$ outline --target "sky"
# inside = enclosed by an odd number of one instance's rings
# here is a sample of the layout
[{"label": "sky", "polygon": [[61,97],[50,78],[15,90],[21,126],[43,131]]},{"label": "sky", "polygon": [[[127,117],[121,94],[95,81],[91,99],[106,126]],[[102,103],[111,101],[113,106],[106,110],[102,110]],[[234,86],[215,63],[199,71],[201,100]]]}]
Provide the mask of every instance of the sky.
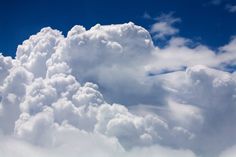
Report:
[{"label": "sky", "polygon": [[63,2],[29,1],[8,1],[0,5],[1,27],[0,46],[1,50],[0,59],[0,156],[7,157],[23,157],[27,156],[42,157],[121,157],[156,157],[234,157],[236,153],[236,47],[235,24],[236,2],[224,0],[198,1],[148,1],[143,2],[119,1],[105,1],[93,2],[68,0]]},{"label": "sky", "polygon": [[49,26],[53,28],[58,29],[65,33],[69,30],[76,24],[82,25],[88,29],[98,23],[103,24],[117,24],[131,21],[138,25],[140,25],[147,29],[155,22],[142,17],[146,13],[153,17],[159,16],[162,13],[166,13],[173,12],[175,16],[181,18],[181,23],[176,24],[180,30],[179,35],[190,38],[214,48],[227,43],[232,35],[236,34],[235,28],[236,26],[236,14],[231,12],[227,9],[227,5],[236,3],[232,0],[213,1],[199,0],[195,1],[181,0],[174,1],[168,0],[157,0],[135,1],[126,0],[112,1],[105,0],[95,1],[80,0],[54,1],[39,0],[37,1],[24,0],[20,1],[14,0],[2,0],[0,7],[0,35],[0,52],[7,55],[14,56],[17,46],[20,44],[31,35],[34,34],[44,27]]}]

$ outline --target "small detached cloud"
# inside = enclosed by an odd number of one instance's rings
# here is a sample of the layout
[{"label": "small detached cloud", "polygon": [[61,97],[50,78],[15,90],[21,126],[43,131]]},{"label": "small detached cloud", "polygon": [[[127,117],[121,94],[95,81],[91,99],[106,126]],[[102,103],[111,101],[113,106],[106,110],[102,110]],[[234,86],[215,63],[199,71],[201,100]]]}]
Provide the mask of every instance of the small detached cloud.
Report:
[{"label": "small detached cloud", "polygon": [[[179,29],[175,28],[174,25],[179,22],[182,21],[180,20],[182,19],[173,17],[173,13],[169,13],[167,14],[163,14],[155,18],[153,18],[156,22],[151,26],[150,33],[153,34],[154,39],[165,39],[166,37],[174,35],[178,33],[179,31]],[[147,13],[146,17],[148,15]]]}]

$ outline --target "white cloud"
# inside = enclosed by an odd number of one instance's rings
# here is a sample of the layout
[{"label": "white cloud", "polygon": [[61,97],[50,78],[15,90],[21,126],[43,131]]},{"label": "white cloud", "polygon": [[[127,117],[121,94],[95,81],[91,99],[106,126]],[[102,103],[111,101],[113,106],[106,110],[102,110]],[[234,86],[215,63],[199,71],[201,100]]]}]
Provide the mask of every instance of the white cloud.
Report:
[{"label": "white cloud", "polygon": [[11,57],[4,57],[1,53],[0,55],[0,65],[1,63],[0,68],[0,84],[2,84],[5,78],[9,75],[9,71],[12,67],[13,65],[12,61],[13,61]]},{"label": "white cloud", "polygon": [[33,35],[27,40],[23,42],[23,45],[19,45],[17,49],[16,56],[17,61],[19,61],[22,66],[33,73],[35,77],[43,77],[45,76],[47,71],[46,66],[46,62],[51,56],[54,52],[56,47],[59,42],[63,37],[60,32],[56,30],[52,30],[51,28],[47,27],[48,28],[43,28],[38,34],[34,35]]},{"label": "white cloud", "polygon": [[[187,157],[195,157],[194,153],[207,156],[216,156],[226,149],[234,145],[236,138],[235,134],[236,128],[234,121],[236,117],[236,75],[227,72],[227,65],[235,65],[235,38],[225,45],[214,51],[204,45],[199,44],[192,46],[192,40],[181,37],[171,37],[163,48],[156,47],[152,42],[152,38],[147,30],[130,22],[125,24],[101,26],[97,25],[88,30],[81,26],[76,26],[71,29],[65,38],[59,31],[45,28],[18,47],[16,59],[0,56],[0,91],[1,99],[0,108],[0,128],[3,133],[0,150],[0,156],[24,156],[24,152],[36,156],[64,156],[69,154],[73,156],[125,156],[129,157],[146,155],[168,157],[176,156]],[[172,18],[170,14],[161,16],[158,19],[171,25],[180,20]]]},{"label": "white cloud", "polygon": [[229,148],[228,148],[221,153],[220,156],[221,157],[234,157],[236,152],[236,146],[235,145],[233,146]]},{"label": "white cloud", "polygon": [[6,157],[13,157],[11,156],[20,157],[30,156],[41,157],[62,157],[68,155],[72,157],[76,157],[79,155],[83,157],[118,157],[122,156],[127,157],[143,157],[148,153],[150,157],[155,157],[159,156],[164,157],[197,157],[189,150],[176,150],[169,148],[164,147],[157,145],[150,147],[139,148],[135,148],[129,151],[124,151],[122,147],[119,144],[116,139],[107,137],[99,134],[89,134],[85,132],[72,130],[61,130],[56,133],[58,137],[58,142],[56,147],[47,148],[35,146],[20,140],[15,139],[13,138],[3,137],[0,143],[0,155]]},{"label": "white cloud", "polygon": [[[165,37],[177,34],[179,31],[179,29],[175,28],[173,25],[176,23],[181,21],[181,19],[179,18],[174,18],[172,14],[174,13],[170,13],[168,14],[163,14],[160,16],[153,19],[157,21],[157,22],[152,25],[151,28],[150,32],[152,33],[155,39],[165,39]],[[148,13],[146,16],[147,17]]]}]

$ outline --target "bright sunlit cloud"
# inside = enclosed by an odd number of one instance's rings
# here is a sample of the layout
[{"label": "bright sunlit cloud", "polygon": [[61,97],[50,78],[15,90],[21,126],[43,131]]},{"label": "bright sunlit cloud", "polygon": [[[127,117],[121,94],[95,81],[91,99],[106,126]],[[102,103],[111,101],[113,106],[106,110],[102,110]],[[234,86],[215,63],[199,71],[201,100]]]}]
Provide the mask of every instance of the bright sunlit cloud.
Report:
[{"label": "bright sunlit cloud", "polygon": [[[236,38],[232,37],[231,41],[215,50],[213,50],[206,45],[195,43],[193,40],[176,35],[180,30],[173,25],[180,22],[181,18],[174,18],[172,14],[163,14],[155,19],[156,21],[151,27],[150,34],[146,29],[131,22],[122,24],[110,25],[102,25],[98,24],[87,31],[83,26],[76,25],[64,37],[59,30],[54,30],[49,27],[43,29],[18,46],[15,59],[0,55],[0,127],[1,133],[0,156],[9,157],[22,157],[26,155],[40,157],[63,156],[100,157],[142,157],[147,155],[151,157],[185,157],[210,156],[230,157],[235,153],[236,129],[235,121],[236,115],[236,73],[228,70],[236,65]],[[165,46],[161,48],[153,44],[151,33],[157,41],[169,36]],[[152,18],[147,12],[144,18]]]}]

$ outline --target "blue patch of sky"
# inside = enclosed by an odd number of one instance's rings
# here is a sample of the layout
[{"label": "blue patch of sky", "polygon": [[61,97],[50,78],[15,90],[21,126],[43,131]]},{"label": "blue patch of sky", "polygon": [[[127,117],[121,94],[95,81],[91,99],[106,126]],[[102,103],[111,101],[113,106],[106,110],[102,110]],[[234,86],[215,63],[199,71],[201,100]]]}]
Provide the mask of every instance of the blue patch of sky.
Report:
[{"label": "blue patch of sky", "polygon": [[143,1],[129,0],[101,0],[97,1],[85,0],[39,0],[35,1],[29,0],[1,0],[0,5],[0,51],[5,55],[15,56],[17,45],[21,44],[24,40],[28,39],[30,35],[37,33],[41,28],[49,26],[62,31],[64,36],[70,28],[77,24],[82,25],[88,29],[98,23],[103,24],[112,24],[123,23],[131,21],[148,29],[155,21],[142,18],[145,12],[149,14],[153,17],[158,16],[162,13],[174,12],[174,17],[180,17],[182,21],[177,26],[180,31],[178,35],[197,41],[212,48],[216,48],[225,44],[227,44],[231,36],[236,35],[236,13],[229,12],[224,8],[228,4],[236,5],[236,1],[226,0],[220,1],[220,4],[212,4],[211,1],[205,0],[175,0],[147,0]]}]

